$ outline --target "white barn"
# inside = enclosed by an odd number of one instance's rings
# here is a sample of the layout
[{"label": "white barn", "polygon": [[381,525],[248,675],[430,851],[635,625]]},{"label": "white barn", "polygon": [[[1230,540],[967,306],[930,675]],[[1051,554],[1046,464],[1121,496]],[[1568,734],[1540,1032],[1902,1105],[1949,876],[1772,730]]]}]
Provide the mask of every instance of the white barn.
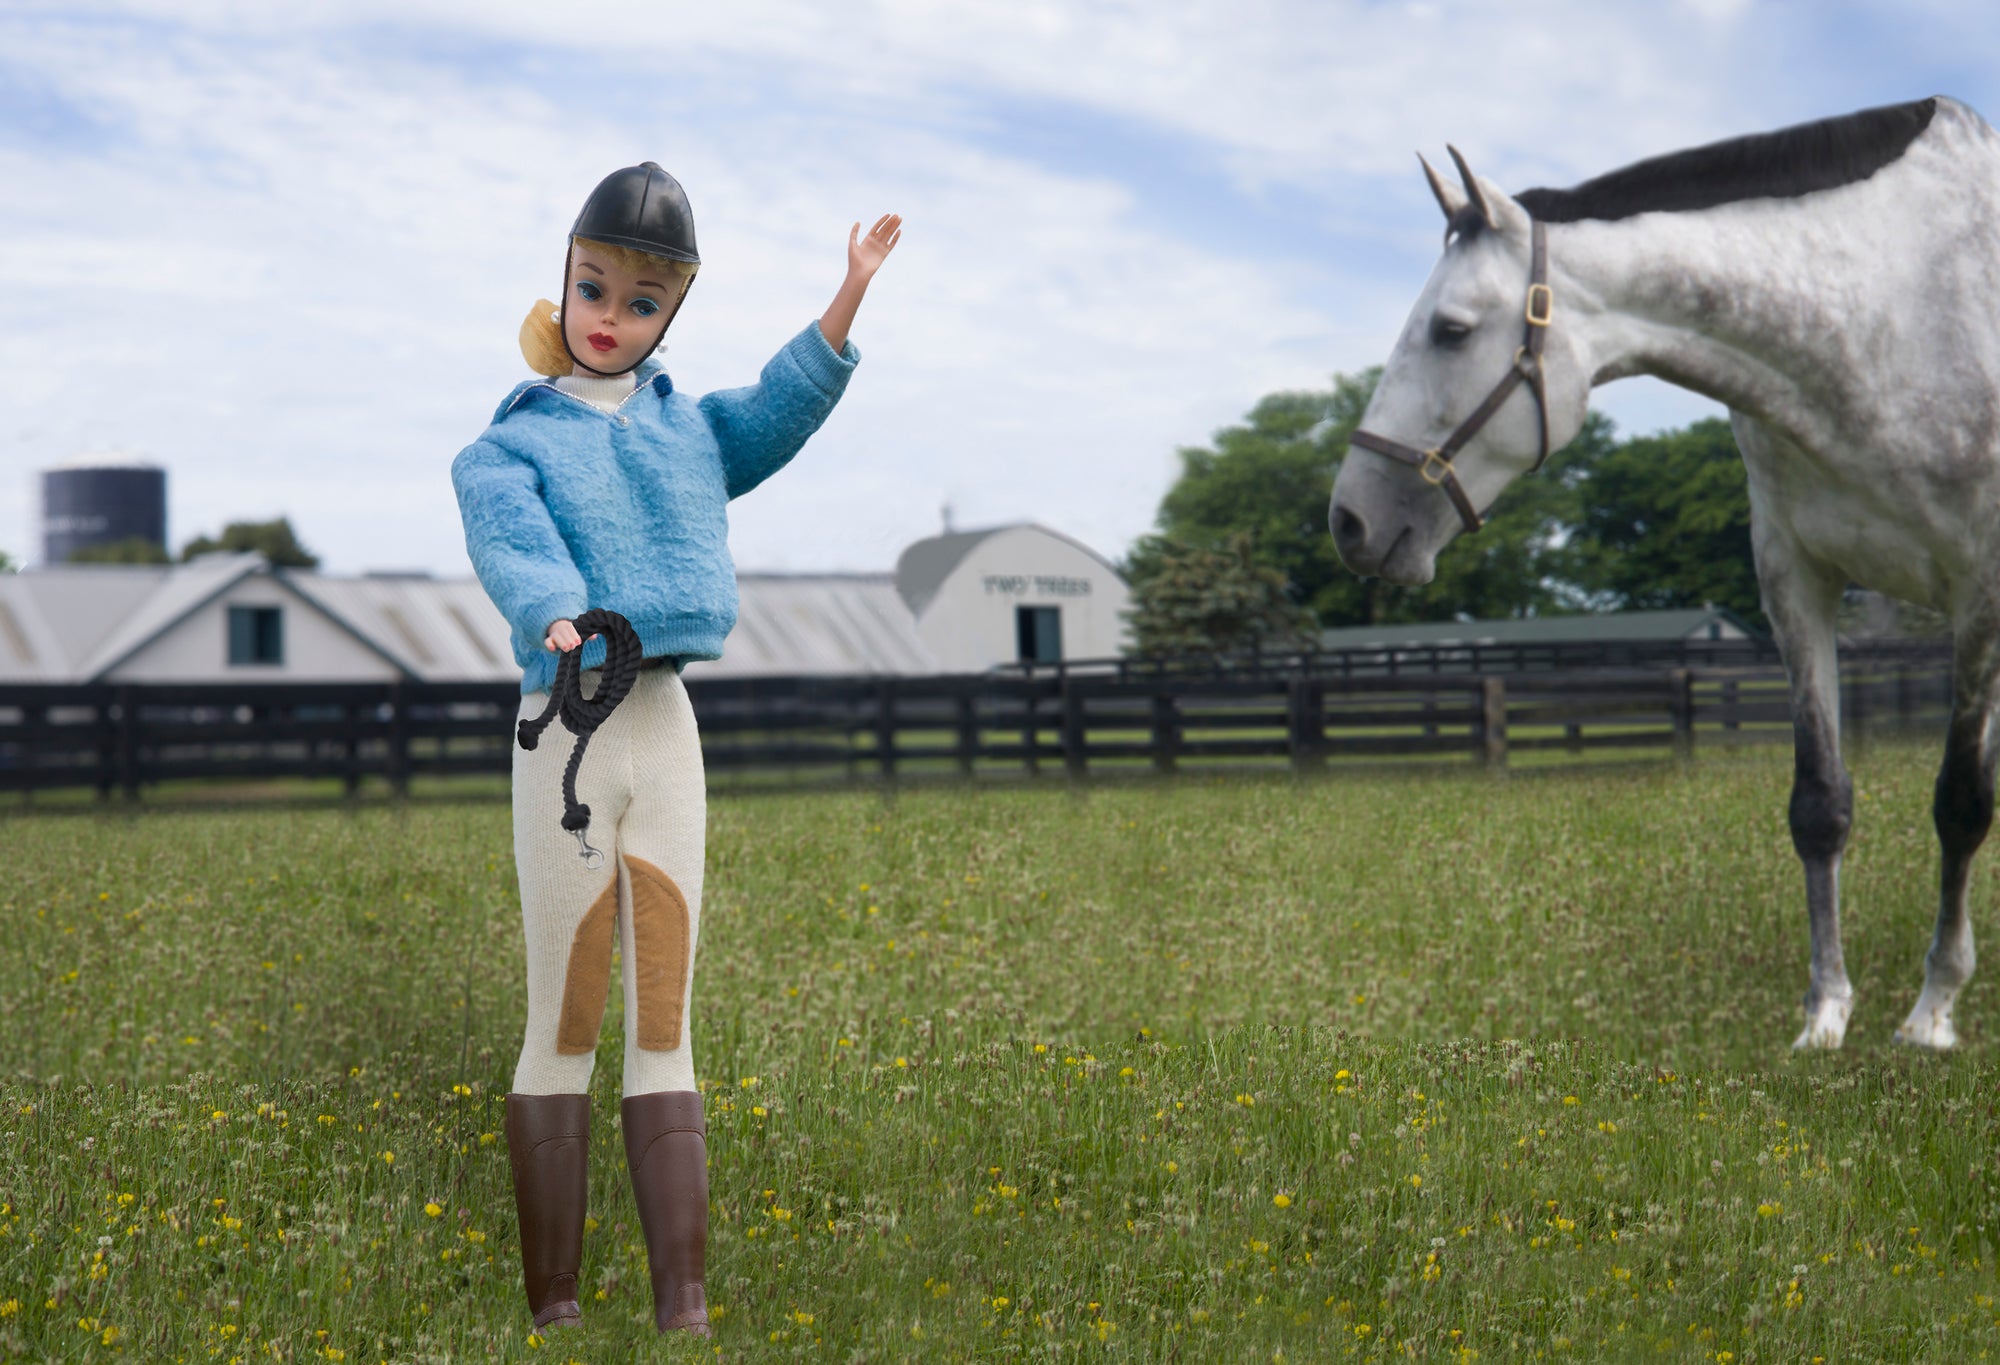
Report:
[{"label": "white barn", "polygon": [[[260,555],[223,553],[172,566],[66,565],[0,575],[0,683],[208,683],[226,681],[517,681],[506,623],[475,580],[392,572],[346,577],[272,567]],[[982,671],[1028,658],[1040,661],[1114,655],[1124,643],[1125,585],[1107,561],[1076,542],[1040,527],[1023,525],[939,537],[910,546],[894,574],[739,574],[739,617],[719,660],[689,665],[689,678],[797,676],[909,676]]]},{"label": "white barn", "polygon": [[[343,577],[270,567],[260,554],[217,554],[170,566],[70,565],[0,575],[0,683],[293,681],[517,681],[507,625],[476,580],[393,573]],[[939,670],[888,576],[743,575],[739,580],[740,611],[722,660],[690,665],[688,677],[932,674]]]},{"label": "white barn", "polygon": [[976,531],[952,532],[914,543],[903,552],[896,569],[895,586],[914,617],[918,634],[946,672],[975,672],[1009,664],[1109,658],[1124,653],[1130,632],[1122,614],[1129,601],[1129,588],[1110,561],[1075,540],[1036,524],[1018,524]]}]

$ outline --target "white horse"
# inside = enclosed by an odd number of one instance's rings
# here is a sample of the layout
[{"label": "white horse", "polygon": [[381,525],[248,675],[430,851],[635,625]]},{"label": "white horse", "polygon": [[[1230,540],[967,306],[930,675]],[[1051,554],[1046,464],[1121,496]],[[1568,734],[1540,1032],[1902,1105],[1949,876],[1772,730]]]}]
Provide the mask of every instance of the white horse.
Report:
[{"label": "white horse", "polygon": [[2000,137],[1970,108],[1942,96],[1707,146],[1639,163],[1567,190],[1532,190],[1511,198],[1458,163],[1462,192],[1424,167],[1447,218],[1447,245],[1397,342],[1334,487],[1329,525],[1348,568],[1406,585],[1430,581],[1438,552],[1514,479],[1578,433],[1593,385],[1647,373],[1726,403],[1747,469],[1758,584],[1790,677],[1796,742],[1790,829],[1804,868],[1812,953],[1800,1048],[1838,1048],[1853,1004],[1839,937],[1838,869],[1852,819],[1852,789],[1839,752],[1835,610],[1849,581],[1948,613],[1955,641],[1953,710],[1933,807],[1943,857],[1939,911],[1922,993],[1896,1038],[1936,1050],[1954,1046],[1953,1002],[1975,966],[1965,898],[1970,864],[1992,821],[2000,672]]}]

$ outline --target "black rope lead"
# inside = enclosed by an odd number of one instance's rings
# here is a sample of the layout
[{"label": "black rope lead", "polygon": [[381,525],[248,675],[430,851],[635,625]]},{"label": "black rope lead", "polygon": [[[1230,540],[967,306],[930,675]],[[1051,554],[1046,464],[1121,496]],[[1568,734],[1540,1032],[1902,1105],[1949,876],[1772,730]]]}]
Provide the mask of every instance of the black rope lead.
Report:
[{"label": "black rope lead", "polygon": [[643,648],[630,622],[617,612],[595,608],[578,615],[572,623],[581,636],[604,635],[606,655],[595,696],[584,698],[580,681],[582,644],[560,653],[549,705],[537,719],[519,721],[518,740],[523,750],[535,750],[542,733],[559,713],[564,726],[577,737],[563,778],[564,814],[561,827],[575,835],[584,864],[593,869],[603,866],[603,854],[586,842],[591,809],[577,798],[575,782],[590,737],[631,690],[643,659]]}]

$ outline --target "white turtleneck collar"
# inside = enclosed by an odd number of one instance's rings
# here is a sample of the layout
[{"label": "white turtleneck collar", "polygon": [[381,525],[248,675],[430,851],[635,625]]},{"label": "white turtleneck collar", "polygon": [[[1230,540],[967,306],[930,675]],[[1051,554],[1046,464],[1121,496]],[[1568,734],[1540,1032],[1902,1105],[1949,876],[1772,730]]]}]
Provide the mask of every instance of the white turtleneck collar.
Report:
[{"label": "white turtleneck collar", "polygon": [[636,385],[636,372],[628,371],[614,376],[598,376],[576,373],[555,378],[554,383],[558,390],[582,400],[607,413],[614,412],[623,401],[632,394]]}]

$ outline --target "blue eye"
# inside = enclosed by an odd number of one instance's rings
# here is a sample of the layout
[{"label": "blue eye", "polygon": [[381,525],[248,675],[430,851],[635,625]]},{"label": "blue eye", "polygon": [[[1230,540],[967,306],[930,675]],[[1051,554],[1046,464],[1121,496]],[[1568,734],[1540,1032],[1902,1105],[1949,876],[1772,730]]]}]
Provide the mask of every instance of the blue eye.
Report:
[{"label": "blue eye", "polygon": [[577,282],[576,288],[581,297],[588,301],[596,301],[602,297],[602,291],[595,283],[586,280]]},{"label": "blue eye", "polygon": [[652,316],[659,311],[659,304],[650,298],[640,298],[633,301],[632,306],[633,311],[642,318]]}]

